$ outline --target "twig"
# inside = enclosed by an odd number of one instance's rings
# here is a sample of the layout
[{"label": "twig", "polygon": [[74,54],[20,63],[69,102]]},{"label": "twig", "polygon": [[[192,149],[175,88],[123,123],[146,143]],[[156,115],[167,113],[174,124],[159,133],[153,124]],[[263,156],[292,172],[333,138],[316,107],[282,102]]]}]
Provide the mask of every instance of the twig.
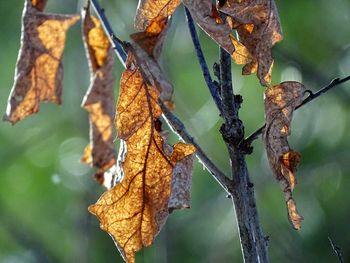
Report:
[{"label": "twig", "polygon": [[[309,96],[303,100],[303,102],[295,109],[298,109],[302,107],[320,96],[338,86],[350,80],[350,75],[346,77],[341,79],[337,78],[333,80],[326,86],[317,91],[318,92],[313,93],[309,90],[308,89]],[[264,125],[255,131],[245,139],[244,138],[243,144],[247,146],[251,145],[253,141],[257,139],[263,132],[265,125]]]},{"label": "twig", "polygon": [[[227,191],[230,181],[225,175],[209,158],[195,141],[193,137],[189,135],[183,123],[166,107],[162,101],[160,101],[160,105],[162,109],[165,119],[169,125],[180,137],[183,140],[187,143],[193,144],[196,148],[196,156],[205,167],[212,175],[224,190]],[[99,6],[98,0],[90,0],[105,30],[110,37],[109,38],[114,47],[115,52],[123,65],[125,67],[127,56],[124,50],[125,43],[117,38],[114,33],[105,14],[103,9]]]},{"label": "twig", "polygon": [[342,255],[341,250],[332,240],[329,236],[328,238],[333,250],[335,253],[340,263],[344,263],[344,260]]},{"label": "twig", "polygon": [[160,105],[163,112],[164,117],[168,124],[173,130],[173,132],[177,134],[181,139],[187,143],[190,143],[194,145],[196,149],[196,155],[199,160],[212,175],[217,181],[224,190],[229,194],[230,194],[228,189],[231,183],[230,178],[226,177],[224,173],[220,171],[217,167],[208,157],[201,148],[195,141],[193,137],[187,132],[185,127],[183,123],[166,107],[162,101],[159,101]]},{"label": "twig", "polygon": [[200,43],[196,30],[194,22],[192,17],[189,11],[186,7],[184,7],[188,25],[190,33],[195,49],[204,78],[207,85],[209,89],[211,95],[221,115],[222,111],[221,99],[218,91],[218,87],[216,87],[212,80],[203,52]]}]

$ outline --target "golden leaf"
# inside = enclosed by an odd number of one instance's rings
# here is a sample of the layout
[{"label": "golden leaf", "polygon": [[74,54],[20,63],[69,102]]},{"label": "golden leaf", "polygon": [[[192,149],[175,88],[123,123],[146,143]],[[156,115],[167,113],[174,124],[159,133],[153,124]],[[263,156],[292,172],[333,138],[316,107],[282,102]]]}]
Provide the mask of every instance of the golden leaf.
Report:
[{"label": "golden leaf", "polygon": [[117,110],[116,122],[119,138],[123,139],[121,151],[125,154],[121,157],[122,161],[117,163],[122,165],[116,170],[123,174],[123,180],[107,192],[103,194],[95,205],[90,206],[89,211],[97,216],[101,223],[101,228],[112,236],[126,262],[135,262],[135,253],[143,247],[151,245],[156,235],[164,223],[169,212],[169,202],[172,190],[171,188],[174,169],[179,161],[194,153],[194,146],[180,143],[175,145],[171,154],[167,154],[164,149],[164,141],[161,135],[155,128],[154,121],[160,117],[162,112],[158,104],[159,91],[145,83],[139,70],[129,67],[122,75],[120,94]]},{"label": "golden leaf", "polygon": [[114,94],[113,90],[115,82],[113,75],[114,67],[114,54],[113,49],[103,29],[101,24],[97,18],[90,16],[89,6],[82,12],[83,22],[83,36],[86,52],[89,62],[91,84],[84,98],[82,105],[89,113],[90,125],[90,143],[85,150],[82,161],[92,165],[97,169],[95,176],[99,183],[104,184],[108,187],[112,184],[109,182],[105,182],[103,174],[116,163],[116,157],[115,146],[113,140],[114,136],[113,132],[114,100]]},{"label": "golden leaf", "polygon": [[298,213],[292,193],[296,183],[295,172],[300,161],[300,154],[292,150],[288,143],[287,138],[290,134],[290,128],[294,109],[302,103],[302,99],[305,89],[301,83],[291,81],[289,82],[285,82],[267,89],[265,92],[265,118],[266,126],[263,137],[269,162],[272,169],[283,190],[287,206],[289,219],[295,229],[300,229],[302,217]]},{"label": "golden leaf", "polygon": [[156,48],[161,46],[166,23],[163,19],[152,23],[145,31],[132,36],[134,42],[129,48],[128,59],[126,65],[127,69],[123,73],[120,85],[120,91],[115,122],[118,132],[118,136],[121,140],[115,177],[120,182],[101,196],[97,203],[89,207],[89,211],[97,216],[100,221],[101,228],[111,235],[125,261],[135,263],[135,253],[144,247],[151,245],[155,237],[165,222],[170,210],[189,207],[191,179],[193,160],[194,146],[182,143],[178,143],[172,147],[168,145],[159,119],[162,115],[162,111],[158,103],[164,88],[163,77],[156,58],[161,50]]},{"label": "golden leaf", "polygon": [[65,42],[67,30],[75,23],[79,20],[79,16],[71,15],[46,14],[42,12],[44,8],[46,1],[32,0],[26,0],[22,22],[22,27],[21,46],[15,72],[15,82],[9,97],[6,113],[4,119],[11,122],[13,124],[38,111],[40,101],[50,101],[59,104],[61,103],[62,83],[63,75],[62,58]]},{"label": "golden leaf", "polygon": [[166,18],[172,15],[181,2],[181,0],[156,0],[158,1],[150,0],[139,0],[136,17],[135,18],[135,27],[141,30],[145,30],[153,21],[161,19]]},{"label": "golden leaf", "polygon": [[243,69],[243,75],[251,74],[257,71],[257,75],[262,85],[267,86],[271,81],[271,75],[273,64],[273,60],[271,52],[273,45],[283,39],[278,13],[274,0],[228,0],[220,6],[219,10],[230,16],[230,24],[232,28],[237,29],[239,40],[248,50],[252,57],[252,61],[247,61],[246,65]]}]

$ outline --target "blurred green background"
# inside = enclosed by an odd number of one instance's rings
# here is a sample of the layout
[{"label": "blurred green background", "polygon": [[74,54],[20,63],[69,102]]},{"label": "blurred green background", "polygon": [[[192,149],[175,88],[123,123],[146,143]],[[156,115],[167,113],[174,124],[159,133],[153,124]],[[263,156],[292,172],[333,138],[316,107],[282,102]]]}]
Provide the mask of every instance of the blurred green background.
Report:
[{"label": "blurred green background", "polygon": [[[63,105],[42,104],[40,112],[13,126],[8,123],[0,123],[0,263],[44,262],[123,262],[110,237],[99,229],[97,219],[87,212],[87,206],[96,201],[104,189],[96,184],[92,177],[93,170],[79,162],[84,147],[88,141],[88,119],[80,104],[89,84],[88,69],[78,24],[69,31],[64,58],[64,82]],[[350,84],[345,84],[296,112],[290,141],[293,148],[302,153],[302,161],[298,173],[298,183],[294,195],[304,219],[301,231],[294,231],[288,221],[283,196],[269,168],[261,140],[254,142],[254,153],[247,158],[251,176],[255,185],[258,207],[264,232],[271,237],[269,249],[271,262],[338,262],[327,239],[331,237],[342,250],[345,260],[350,260],[350,142],[349,138],[350,122]],[[332,78],[350,75],[350,0],[277,1],[285,39],[274,48],[275,64],[273,75],[273,83],[289,80],[302,81],[308,88],[314,91],[327,84]],[[231,202],[201,165],[197,161],[193,177],[192,198],[192,209],[174,212],[152,247],[145,249],[137,255],[137,262],[176,263],[242,262],[238,235]],[[174,84],[176,113],[218,166],[226,172],[230,171],[227,153],[218,130],[222,123],[203,80],[189,35],[182,8],[178,8],[166,43],[162,63],[168,77]],[[20,28],[23,0],[0,1],[0,115],[4,114],[8,95],[11,89],[20,40]],[[244,77],[240,75],[241,66],[233,66],[234,90],[245,98],[240,115],[245,124],[247,135],[263,123],[263,90],[255,76]],[[126,40],[131,32],[137,1],[103,0],[103,5],[115,31],[119,37]],[[61,13],[77,13],[85,1],[60,0],[55,1],[50,0],[47,11]],[[201,31],[200,36],[208,62],[211,66],[218,58],[218,47]],[[118,80],[123,69],[118,64],[115,74]]]}]

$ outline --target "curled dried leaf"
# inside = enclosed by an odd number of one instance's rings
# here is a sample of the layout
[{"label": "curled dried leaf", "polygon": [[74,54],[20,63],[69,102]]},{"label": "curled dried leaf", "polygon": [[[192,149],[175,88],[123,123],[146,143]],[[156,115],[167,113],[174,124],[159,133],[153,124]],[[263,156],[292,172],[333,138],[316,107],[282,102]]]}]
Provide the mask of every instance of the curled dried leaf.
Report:
[{"label": "curled dried leaf", "polygon": [[252,61],[247,61],[246,65],[243,69],[243,74],[251,74],[257,71],[257,75],[262,85],[267,86],[271,81],[271,75],[273,64],[273,60],[271,52],[273,45],[283,39],[278,12],[274,0],[228,0],[218,8],[223,12],[230,16],[230,24],[233,29],[237,29],[239,40],[248,50],[252,57]]},{"label": "curled dried leaf", "polygon": [[133,55],[135,60],[147,82],[158,89],[160,93],[160,99],[167,103],[171,104],[171,99],[173,92],[173,87],[171,83],[165,78],[163,73],[157,61],[160,55],[167,31],[169,26],[169,22],[167,18],[154,21],[148,26],[144,32],[139,32],[131,35],[132,42],[129,48]]},{"label": "curled dried leaf", "polygon": [[291,81],[289,82],[285,82],[267,89],[265,92],[265,118],[266,126],[263,137],[269,162],[277,180],[278,180],[284,193],[287,206],[289,219],[295,229],[301,229],[301,224],[302,216],[299,215],[294,200],[292,196],[292,192],[295,186],[296,182],[295,172],[300,161],[300,154],[292,150],[288,143],[287,138],[290,134],[290,130],[293,112],[296,107],[301,104],[305,88],[301,83]]},{"label": "curled dried leaf", "polygon": [[89,8],[85,8],[82,13],[83,21],[83,36],[86,52],[89,62],[91,84],[84,98],[82,105],[89,113],[90,125],[90,142],[85,151],[82,161],[90,164],[97,169],[95,177],[101,185],[104,183],[104,173],[112,167],[116,162],[116,157],[115,146],[113,141],[114,135],[113,129],[114,103],[114,94],[113,90],[115,82],[113,75],[114,67],[114,53],[107,36],[105,34],[101,24],[97,18],[90,16]]},{"label": "curled dried leaf", "polygon": [[[165,142],[154,122],[159,118],[162,112],[158,104],[159,91],[143,81],[143,77],[140,71],[129,64],[129,68],[124,71],[121,82],[120,94],[117,109],[116,124],[118,131],[118,137],[124,141],[121,155],[122,160],[117,162],[119,166],[118,172],[123,174],[118,177],[123,177],[122,181],[107,192],[103,194],[95,205],[90,206],[89,210],[99,218],[101,224],[101,228],[110,234],[116,243],[118,248],[126,262],[135,262],[135,253],[143,247],[151,245],[156,235],[164,223],[169,213],[169,201],[171,196],[173,175],[178,173],[180,161],[193,154],[195,150],[193,146],[181,143],[176,144],[171,152],[165,149]],[[180,197],[181,192],[177,192],[173,200]]]},{"label": "curled dried leaf", "polygon": [[[152,22],[145,32],[137,33],[131,36],[134,42],[130,45],[126,69],[123,73],[120,84],[120,91],[115,122],[118,132],[118,136],[121,140],[116,168],[112,177],[112,189],[103,194],[96,204],[89,207],[89,211],[97,216],[100,220],[101,228],[110,234],[115,242],[121,254],[126,262],[135,262],[135,253],[144,247],[151,245],[155,237],[165,222],[170,210],[189,206],[190,187],[193,162],[194,146],[182,143],[171,146],[167,144],[160,120],[162,111],[158,103],[159,99],[166,99],[171,104],[172,87],[169,82],[170,90],[164,83],[164,78],[157,62],[167,26],[167,19]],[[120,182],[113,186],[116,181]]]},{"label": "curled dried leaf", "polygon": [[181,2],[181,0],[156,0],[158,1],[150,0],[139,0],[136,17],[135,18],[135,27],[140,30],[144,30],[152,24],[152,22],[166,18],[172,15],[177,8]]},{"label": "curled dried leaf", "polygon": [[46,1],[36,1],[26,0],[22,21],[22,28],[21,45],[15,73],[15,82],[11,91],[4,119],[11,122],[13,124],[38,111],[40,101],[50,101],[59,104],[61,103],[62,83],[63,76],[62,57],[65,44],[66,34],[68,29],[79,20],[79,16],[73,15],[69,15],[47,14],[42,12],[44,8]]}]

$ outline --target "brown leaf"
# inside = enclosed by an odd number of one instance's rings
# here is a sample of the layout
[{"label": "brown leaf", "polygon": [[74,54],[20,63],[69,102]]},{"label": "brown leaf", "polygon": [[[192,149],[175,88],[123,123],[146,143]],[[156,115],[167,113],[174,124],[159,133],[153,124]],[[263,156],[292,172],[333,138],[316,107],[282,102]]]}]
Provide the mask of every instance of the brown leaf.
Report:
[{"label": "brown leaf", "polygon": [[[167,144],[160,119],[162,111],[158,103],[160,98],[171,101],[172,87],[164,78],[157,62],[167,26],[167,19],[161,19],[151,23],[144,32],[132,34],[133,43],[127,47],[129,52],[125,70],[122,76],[115,123],[118,131],[118,136],[121,140],[116,170],[112,177],[112,183],[119,182],[110,190],[102,195],[95,205],[89,206],[89,211],[99,217],[101,228],[111,235],[126,262],[135,262],[135,253],[142,248],[151,244],[164,223],[170,211],[189,206],[192,167],[193,163],[194,146],[182,143],[178,143],[173,147]],[[170,93],[167,84],[171,88]]]},{"label": "brown leaf", "polygon": [[130,36],[133,41],[129,48],[135,58],[136,63],[139,67],[142,74],[151,86],[155,87],[159,90],[160,94],[160,99],[166,102],[171,104],[171,100],[173,92],[173,87],[171,83],[165,78],[163,73],[157,61],[160,55],[161,50],[163,45],[169,24],[168,19],[167,18],[154,21],[148,26],[144,32],[140,32],[133,34]]},{"label": "brown leaf", "polygon": [[267,89],[265,92],[265,116],[266,126],[263,137],[269,162],[272,169],[283,190],[287,206],[289,219],[295,229],[300,229],[302,217],[298,213],[292,193],[296,183],[295,172],[300,161],[300,154],[292,150],[288,143],[287,138],[290,134],[290,130],[293,112],[296,107],[301,104],[305,88],[301,83],[290,81],[289,82],[285,82]]},{"label": "brown leaf", "polygon": [[26,0],[25,5],[22,22],[22,27],[21,46],[15,72],[15,82],[9,97],[6,113],[4,119],[11,122],[13,124],[33,113],[38,112],[40,101],[50,101],[59,104],[61,103],[62,81],[63,75],[62,58],[65,42],[67,30],[80,19],[78,15],[68,15],[48,14],[41,12],[44,8],[46,1],[34,0]]},{"label": "brown leaf", "polygon": [[110,190],[102,195],[96,204],[89,207],[89,211],[99,217],[101,228],[111,235],[126,262],[135,262],[135,253],[143,247],[151,245],[156,235],[164,223],[169,213],[169,202],[172,190],[173,175],[176,171],[180,161],[193,154],[195,150],[193,146],[180,143],[176,144],[171,152],[165,149],[165,141],[155,127],[155,121],[160,117],[162,112],[158,104],[159,91],[143,81],[141,72],[130,63],[130,56],[128,66],[122,76],[116,121],[118,137],[122,139],[122,154],[119,155],[122,160],[117,163],[122,165],[117,171],[122,174],[123,180]]},{"label": "brown leaf", "polygon": [[86,52],[89,62],[91,84],[84,98],[82,105],[89,113],[90,125],[90,145],[87,146],[82,161],[90,164],[97,169],[95,176],[100,184],[110,185],[110,182],[105,182],[103,174],[116,163],[116,157],[115,146],[113,140],[114,136],[113,131],[114,105],[114,89],[115,80],[113,76],[114,68],[114,52],[108,38],[105,34],[101,24],[97,18],[90,16],[89,6],[82,12],[83,22],[83,36]]},{"label": "brown leaf", "polygon": [[136,17],[135,18],[135,27],[140,30],[144,30],[154,21],[161,19],[166,18],[172,15],[181,2],[181,0],[139,0]]},{"label": "brown leaf", "polygon": [[243,69],[243,74],[251,74],[257,71],[257,75],[262,85],[267,86],[271,81],[271,75],[273,64],[273,60],[271,52],[273,45],[283,39],[278,13],[274,0],[228,0],[218,8],[223,12],[230,16],[230,24],[232,28],[237,29],[239,40],[248,50],[252,57],[252,61],[247,61],[246,65]]}]

